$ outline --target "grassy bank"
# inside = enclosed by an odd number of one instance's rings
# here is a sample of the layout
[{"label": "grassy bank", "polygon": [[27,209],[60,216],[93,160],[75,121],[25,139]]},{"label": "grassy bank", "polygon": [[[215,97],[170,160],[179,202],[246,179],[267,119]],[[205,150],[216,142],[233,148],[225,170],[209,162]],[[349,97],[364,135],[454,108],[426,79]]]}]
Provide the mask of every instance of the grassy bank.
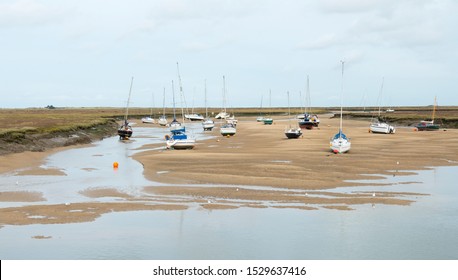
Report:
[{"label": "grassy bank", "polygon": [[53,110],[45,109],[4,109],[0,111],[0,120],[1,124],[0,131],[0,154],[6,154],[15,152],[30,151],[43,151],[50,148],[88,143],[115,134],[117,125],[115,119],[96,110],[76,109],[57,109]]},{"label": "grassy bank", "polygon": [[[117,121],[121,120],[124,116],[125,110],[121,108],[66,108],[42,109],[0,109],[0,154],[25,151],[41,151],[51,147],[71,145],[81,143],[88,143],[94,140],[116,134]],[[421,120],[427,120],[431,118],[432,106],[423,107],[394,107],[395,112],[381,113],[386,119],[394,124],[408,126],[415,125]],[[227,111],[238,117],[255,117],[261,115],[286,116],[289,108],[276,107],[278,108],[232,108]],[[443,128],[458,128],[458,106],[441,106],[436,109],[436,122],[441,124]],[[371,120],[369,119],[377,115],[378,108],[348,107],[344,109],[346,117]],[[151,108],[130,108],[129,113],[129,119],[137,119],[151,114]],[[338,112],[341,108],[331,107],[325,108],[316,108],[310,113],[321,114],[332,112]],[[214,116],[220,112],[221,108],[208,108],[210,116]],[[153,108],[153,114],[156,118],[163,113],[163,108]],[[294,116],[303,112],[303,108],[291,108],[291,115]],[[173,108],[166,108],[165,112],[169,119],[173,114]],[[204,114],[206,108],[195,108],[194,112]]]}]

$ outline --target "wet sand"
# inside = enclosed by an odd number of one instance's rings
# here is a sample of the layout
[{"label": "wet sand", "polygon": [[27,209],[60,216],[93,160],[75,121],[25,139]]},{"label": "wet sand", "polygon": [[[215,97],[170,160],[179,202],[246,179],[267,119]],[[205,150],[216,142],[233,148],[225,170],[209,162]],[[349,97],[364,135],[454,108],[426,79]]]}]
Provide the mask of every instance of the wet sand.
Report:
[{"label": "wet sand", "polygon": [[[344,132],[353,139],[350,153],[335,155],[329,150],[329,139],[337,132],[339,120],[322,117],[320,127],[312,130],[305,130],[302,139],[286,139],[284,132],[287,120],[277,120],[270,126],[255,122],[253,118],[240,118],[236,136],[222,138],[217,127],[211,133],[215,139],[199,141],[195,149],[182,151],[174,150],[150,150],[136,154],[134,158],[143,164],[145,178],[166,184],[165,186],[144,188],[138,196],[132,196],[111,188],[90,188],[78,193],[94,200],[80,203],[44,205],[40,204],[0,208],[0,224],[35,224],[85,222],[94,220],[102,214],[114,211],[165,210],[182,210],[194,207],[210,210],[234,209],[241,207],[266,208],[292,208],[306,210],[328,209],[343,210],[353,210],[352,205],[370,204],[409,205],[424,194],[405,192],[388,192],[383,190],[384,184],[372,184],[380,190],[372,193],[362,191],[346,193],[331,190],[336,187],[367,185],[347,181],[362,179],[379,179],[378,174],[397,176],[413,174],[413,170],[424,169],[433,166],[458,165],[458,130],[442,130],[434,132],[417,132],[409,128],[398,128],[395,135],[374,134],[368,133],[369,122],[354,120],[344,120]],[[0,165],[0,174],[20,169],[36,171],[47,155],[57,150],[37,153],[29,152],[3,156]],[[0,192],[0,201],[19,202],[44,201],[41,193],[17,192]],[[116,202],[101,202],[96,199],[115,198]],[[58,168],[45,175],[60,175]]]},{"label": "wet sand", "polygon": [[14,171],[18,173],[18,175],[64,175],[66,174],[57,168],[53,168],[45,169],[40,167],[44,162],[48,156],[55,153],[69,149],[73,149],[86,147],[92,144],[79,144],[79,145],[60,147],[53,148],[45,151],[36,152],[28,151],[17,153],[13,153],[5,155],[1,155],[0,166],[0,174],[12,172]]},{"label": "wet sand", "polygon": [[275,121],[273,125],[266,125],[249,120],[240,119],[236,135],[229,138],[220,136],[218,128],[212,132],[217,138],[201,142],[192,150],[151,151],[137,154],[133,157],[144,165],[144,173],[147,179],[164,183],[181,184],[219,184],[268,186],[309,190],[319,190],[347,186],[354,186],[359,184],[345,181],[352,180],[378,178],[377,174],[391,175],[395,176],[412,174],[411,170],[419,170],[434,166],[458,165],[458,130],[443,130],[431,132],[423,132],[415,131],[411,128],[397,128],[396,134],[373,134],[368,132],[369,123],[357,120],[344,120],[344,132],[352,141],[352,148],[347,154],[333,154],[329,147],[329,139],[338,131],[339,119],[322,118],[319,129],[303,130],[303,137],[298,139],[286,139],[284,132],[287,121]]}]

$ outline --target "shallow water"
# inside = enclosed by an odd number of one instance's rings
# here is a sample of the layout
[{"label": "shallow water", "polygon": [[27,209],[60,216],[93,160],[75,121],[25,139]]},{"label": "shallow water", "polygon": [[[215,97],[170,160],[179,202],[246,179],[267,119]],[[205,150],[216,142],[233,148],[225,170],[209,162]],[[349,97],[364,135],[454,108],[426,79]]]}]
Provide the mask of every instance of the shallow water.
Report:
[{"label": "shallow water", "polygon": [[[0,191],[33,191],[42,192],[47,201],[34,203],[39,204],[70,203],[75,202],[94,201],[78,193],[89,188],[113,188],[131,195],[137,195],[143,187],[148,186],[161,185],[161,184],[149,181],[144,178],[142,164],[132,159],[132,155],[138,152],[145,151],[142,146],[148,144],[164,144],[156,149],[165,150],[164,135],[169,133],[168,127],[134,127],[134,137],[127,141],[119,141],[117,137],[111,137],[97,142],[90,146],[66,150],[50,155],[41,167],[45,169],[58,169],[66,174],[62,176],[50,176],[22,175],[16,172],[0,175]],[[209,139],[210,134],[202,132],[201,123],[187,124],[187,129],[192,131],[195,137],[199,140]],[[12,203],[0,202],[0,207],[25,205],[23,203]],[[119,168],[113,169],[113,162],[119,162]]]},{"label": "shallow water", "polygon": [[[419,196],[411,206],[367,205],[356,206],[354,211],[344,211],[325,209],[310,211],[294,209],[258,208],[241,208],[229,210],[205,210],[196,206],[183,211],[141,211],[107,213],[93,222],[69,224],[6,226],[0,229],[0,259],[458,259],[458,189],[453,185],[458,167],[441,167],[430,170],[421,171],[412,176],[392,176],[369,182],[386,183],[392,185],[333,189],[340,192],[383,191],[412,192],[430,194],[426,196]],[[1,176],[0,190],[35,190],[44,192],[48,201],[36,203],[61,203],[65,201],[94,201],[89,198],[77,195],[78,191],[92,187],[114,188],[134,194],[144,186],[159,185],[143,178],[141,164],[129,158],[141,145],[163,140],[164,129],[160,128],[136,129],[136,138],[129,142],[119,143],[115,138],[109,138],[90,147],[68,150],[50,156],[44,167],[61,167],[67,176],[17,176],[13,173]],[[120,168],[115,172],[112,167],[113,160],[120,162]],[[7,207],[16,203],[0,202],[0,207]],[[36,239],[32,236],[46,236],[50,239]]]}]

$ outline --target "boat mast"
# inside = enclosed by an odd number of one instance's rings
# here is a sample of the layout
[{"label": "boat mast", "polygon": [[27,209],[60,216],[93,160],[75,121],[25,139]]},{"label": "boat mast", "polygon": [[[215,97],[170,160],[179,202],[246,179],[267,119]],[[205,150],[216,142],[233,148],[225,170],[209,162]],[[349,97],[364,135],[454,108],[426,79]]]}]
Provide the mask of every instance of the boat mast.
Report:
[{"label": "boat mast", "polygon": [[291,128],[291,115],[290,110],[291,112],[290,107],[289,92],[288,90],[287,92],[288,108],[288,116],[289,124],[289,128]]},{"label": "boat mast", "polygon": [[269,118],[272,113],[271,100],[271,89],[269,89]]},{"label": "boat mast", "polygon": [[379,108],[378,115],[380,121],[381,109],[381,105],[382,95],[384,84],[384,77],[382,77],[382,82],[379,95],[379,101],[378,99],[379,104]]},{"label": "boat mast", "polygon": [[205,109],[206,107],[205,114],[205,118],[208,119],[208,114],[207,99],[207,93],[206,82],[206,78],[204,81],[204,87],[205,103]]},{"label": "boat mast", "polygon": [[133,78],[132,76],[131,81],[129,92],[128,98],[126,106],[126,111],[124,121],[125,119],[125,124],[127,124],[128,111],[131,95],[131,94],[133,83],[134,76]]},{"label": "boat mast", "polygon": [[225,77],[223,74],[223,110],[222,110],[225,114],[224,114],[226,118],[226,93],[225,81]]},{"label": "boat mast", "polygon": [[344,77],[344,63],[345,63],[342,59],[341,61],[342,69],[342,73],[341,90],[341,97],[340,104],[341,102],[340,114],[340,132],[342,132],[342,124],[343,108],[342,109],[343,103],[343,95]]},{"label": "boat mast", "polygon": [[435,96],[433,109],[432,118],[432,123],[434,123],[435,116],[436,106],[437,106],[436,99],[437,97]]},{"label": "boat mast", "polygon": [[152,105],[150,113],[150,117],[152,118],[153,114],[154,100],[154,92],[152,92]]},{"label": "boat mast", "polygon": [[176,121],[176,115],[175,100],[174,87],[174,83],[172,79],[172,88],[173,104],[173,120]]},{"label": "boat mast", "polygon": [[306,112],[308,111],[309,116],[311,113],[311,107],[310,92],[309,81],[309,77],[307,74],[307,84],[306,93],[305,108]]},{"label": "boat mast", "polygon": [[[187,112],[187,108],[186,102],[183,91],[181,78],[179,69],[179,65],[177,61],[177,70],[179,82],[180,92],[180,98],[182,102],[181,111],[182,109],[182,120],[183,124],[185,120],[184,107],[185,107]],[[184,106],[183,105],[184,103]]]},{"label": "boat mast", "polygon": [[166,90],[164,86],[163,91],[163,115],[165,118],[165,90]]}]

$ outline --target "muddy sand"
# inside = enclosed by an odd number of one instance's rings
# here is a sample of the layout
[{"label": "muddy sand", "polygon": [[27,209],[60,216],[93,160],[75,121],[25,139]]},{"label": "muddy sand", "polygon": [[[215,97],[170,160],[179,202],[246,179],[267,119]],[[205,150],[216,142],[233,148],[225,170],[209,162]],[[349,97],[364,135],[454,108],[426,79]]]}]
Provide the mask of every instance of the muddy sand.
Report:
[{"label": "muddy sand", "polygon": [[369,122],[354,120],[344,120],[344,133],[351,138],[352,148],[347,154],[333,154],[329,147],[329,140],[338,131],[339,120],[335,118],[322,118],[320,127],[309,130],[303,130],[303,136],[298,139],[285,139],[284,130],[288,122],[284,120],[275,121],[272,126],[253,121],[239,121],[236,135],[229,138],[220,136],[218,128],[212,132],[217,138],[201,142],[192,150],[176,150],[138,153],[134,158],[144,164],[144,174],[149,180],[176,184],[222,184],[268,186],[309,190],[320,190],[345,186],[354,186],[358,184],[346,180],[368,179],[381,177],[373,174],[394,175],[403,175],[412,174],[411,170],[418,170],[433,166],[458,165],[458,130],[423,132],[415,131],[411,128],[397,128],[396,134],[373,134],[368,132]]},{"label": "muddy sand", "polygon": [[[407,192],[385,192],[382,184],[373,184],[379,190],[375,192],[336,192],[332,188],[363,185],[348,180],[369,179],[379,179],[380,175],[399,176],[411,174],[415,171],[433,166],[458,165],[458,130],[451,129],[432,132],[420,132],[407,128],[397,128],[396,134],[389,135],[368,133],[369,122],[357,120],[344,120],[344,131],[352,140],[352,148],[348,154],[333,154],[329,148],[329,139],[338,131],[339,119],[322,117],[320,127],[303,131],[303,138],[287,140],[283,133],[288,120],[275,120],[273,125],[264,125],[247,118],[240,118],[236,135],[232,137],[224,137],[219,134],[219,127],[208,133],[216,137],[205,141],[199,141],[194,150],[150,150],[136,154],[133,158],[144,164],[144,174],[147,179],[166,184],[159,187],[147,187],[139,191],[141,195],[134,197],[111,188],[97,189],[88,189],[80,193],[94,201],[81,203],[48,205],[40,193],[20,192],[0,192],[0,201],[23,201],[25,206],[0,208],[0,224],[66,223],[91,221],[104,213],[116,211],[160,210],[182,210],[194,207],[209,210],[222,210],[242,207],[271,208],[291,208],[307,210],[323,209],[352,210],[352,205],[369,204],[409,205],[424,194]],[[0,172],[4,173],[28,166],[36,169],[47,153],[25,153],[2,156]],[[97,199],[116,197],[116,202],[102,202]],[[49,175],[59,176],[59,170],[55,170]],[[41,203],[27,206],[27,202],[37,202]]]}]

